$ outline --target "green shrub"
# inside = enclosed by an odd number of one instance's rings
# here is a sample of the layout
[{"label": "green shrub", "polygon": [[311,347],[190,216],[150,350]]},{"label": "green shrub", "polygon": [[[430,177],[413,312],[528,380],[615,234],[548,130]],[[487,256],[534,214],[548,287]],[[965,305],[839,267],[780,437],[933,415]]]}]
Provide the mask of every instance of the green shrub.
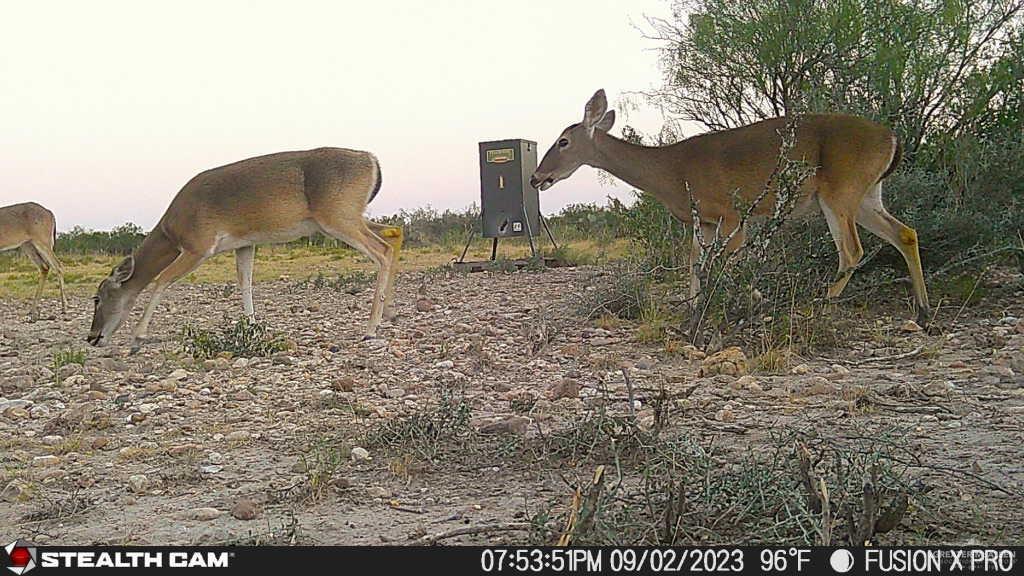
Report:
[{"label": "green shrub", "polygon": [[411,453],[424,460],[431,461],[447,450],[452,448],[457,449],[465,443],[473,431],[470,425],[471,409],[463,395],[446,388],[442,390],[438,404],[434,407],[403,418],[386,420],[367,434],[367,446],[382,448],[392,452]]},{"label": "green shrub", "polygon": [[638,320],[649,307],[651,300],[651,289],[652,281],[647,264],[634,259],[611,262],[609,269],[596,278],[595,282],[574,295],[574,308],[579,315],[589,319],[595,318],[604,314],[610,314],[623,319]]},{"label": "green shrub", "polygon": [[57,351],[53,353],[51,369],[53,372],[56,383],[60,384],[62,380],[62,368],[72,364],[84,365],[87,355],[86,351],[73,348],[66,349]]},{"label": "green shrub", "polygon": [[142,241],[146,235],[145,231],[140,227],[130,222],[108,231],[100,231],[88,230],[78,226],[67,232],[58,234],[55,249],[58,252],[81,254],[93,254],[97,253],[123,255],[131,253]]},{"label": "green shrub", "polygon": [[183,329],[181,339],[182,350],[197,360],[210,359],[225,353],[238,357],[266,357],[286,349],[286,343],[282,336],[271,331],[265,323],[244,317],[217,331],[203,329],[188,323]]}]

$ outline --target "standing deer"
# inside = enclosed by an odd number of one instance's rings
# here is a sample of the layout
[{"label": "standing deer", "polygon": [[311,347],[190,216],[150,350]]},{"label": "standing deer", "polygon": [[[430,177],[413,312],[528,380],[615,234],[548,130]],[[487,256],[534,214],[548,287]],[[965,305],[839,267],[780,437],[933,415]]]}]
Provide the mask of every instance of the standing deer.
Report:
[{"label": "standing deer", "polygon": [[[584,164],[606,171],[633,186],[655,196],[678,220],[693,223],[687,184],[699,204],[702,236],[710,239],[716,231],[725,238],[739,225],[740,217],[733,203],[733,192],[749,203],[756,199],[767,184],[775,168],[787,118],[773,118],[739,128],[699,135],[668,146],[649,147],[628,143],[607,133],[615,121],[615,112],[608,109],[604,90],[598,90],[586,105],[582,122],[566,128],[542,159],[530,182],[541,191],[568,177]],[[917,233],[887,212],[882,201],[881,181],[893,171],[900,160],[900,146],[892,131],[865,118],[835,114],[811,114],[799,116],[791,156],[817,169],[803,184],[798,212],[807,212],[815,200],[825,217],[839,255],[838,274],[828,290],[829,298],[839,297],[863,255],[856,223],[890,243],[902,254],[910,271],[919,324],[925,325],[929,317],[929,303],[919,255]],[[695,233],[691,257],[691,297],[700,289],[693,265],[701,248]],[[775,201],[770,194],[755,210],[755,215],[769,214]],[[738,230],[726,248],[733,252],[744,243],[743,230]]]},{"label": "standing deer", "polygon": [[88,342],[93,345],[106,345],[133,306],[138,295],[151,283],[155,285],[145,311],[133,334],[132,350],[136,352],[145,340],[154,313],[168,287],[215,254],[234,249],[237,273],[245,315],[253,318],[252,277],[256,244],[282,243],[320,232],[343,241],[370,258],[378,267],[378,278],[365,338],[373,338],[382,319],[393,317],[394,278],[403,235],[400,228],[376,224],[363,218],[365,209],[381,188],[381,173],[378,161],[371,153],[337,148],[277,153],[253,158],[205,171],[192,178],[178,193],[159,222],[136,251],[117,266],[100,284],[94,297],[95,309]]},{"label": "standing deer", "polygon": [[48,275],[52,271],[57,275],[60,292],[62,314],[66,313],[67,303],[62,268],[53,251],[56,238],[56,229],[55,218],[52,212],[37,203],[29,202],[0,208],[0,252],[19,248],[39,269],[40,279],[33,301],[31,312],[33,319],[39,315],[39,301]]}]

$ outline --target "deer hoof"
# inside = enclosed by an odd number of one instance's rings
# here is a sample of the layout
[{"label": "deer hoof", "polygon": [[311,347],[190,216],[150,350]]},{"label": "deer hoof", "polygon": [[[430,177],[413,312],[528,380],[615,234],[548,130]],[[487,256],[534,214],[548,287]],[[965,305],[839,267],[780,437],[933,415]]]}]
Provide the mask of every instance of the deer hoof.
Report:
[{"label": "deer hoof", "polygon": [[919,308],[917,313],[916,322],[923,328],[931,332],[935,325],[931,325],[930,310],[926,308]]},{"label": "deer hoof", "polygon": [[134,355],[138,353],[141,349],[146,340],[144,337],[134,337],[129,350],[129,355]]}]

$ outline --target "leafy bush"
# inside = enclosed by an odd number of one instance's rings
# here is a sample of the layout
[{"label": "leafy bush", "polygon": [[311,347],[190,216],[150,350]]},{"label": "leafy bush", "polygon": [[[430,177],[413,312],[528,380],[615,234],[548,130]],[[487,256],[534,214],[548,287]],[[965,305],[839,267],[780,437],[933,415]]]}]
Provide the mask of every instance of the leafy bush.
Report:
[{"label": "leafy bush", "polygon": [[[853,440],[827,438],[815,430],[787,429],[771,434],[762,448],[741,450],[713,443],[704,444],[684,434],[669,433],[674,427],[660,428],[657,415],[653,429],[640,426],[632,414],[610,414],[603,407],[574,421],[570,426],[534,440],[526,449],[535,460],[552,462],[555,466],[607,464],[580,489],[569,510],[553,510],[549,517],[560,517],[557,526],[572,545],[704,545],[734,542],[815,545],[875,543],[892,531],[930,514],[931,500],[917,470],[913,470],[913,445],[906,429],[882,429],[855,436]],[[656,414],[668,418],[663,394],[652,401]],[[550,544],[549,538],[536,543]]]},{"label": "leafy bush", "polygon": [[632,255],[650,269],[658,272],[659,276],[672,275],[688,266],[689,256],[690,236],[681,222],[671,214],[665,206],[651,195],[634,191],[635,201],[629,208],[620,203],[615,205],[622,236],[630,240],[633,248]]},{"label": "leafy bush", "polygon": [[[958,182],[952,182],[942,173],[913,165],[898,171],[885,181],[885,197],[892,210],[918,231],[921,244],[921,256],[926,269],[947,271],[980,254],[1020,245],[1020,236],[1024,228],[1024,148],[1024,139],[1019,135],[1015,138],[1001,138],[979,144],[963,153],[971,157],[958,160],[972,166],[971,173]],[[895,250],[885,250],[894,264],[901,258]],[[1022,253],[1017,249],[1016,253],[1023,265]]]},{"label": "leafy bush", "polygon": [[55,250],[61,252],[80,254],[95,253],[122,255],[131,253],[142,241],[147,236],[142,228],[132,223],[127,223],[108,231],[102,231],[86,230],[78,225],[68,232],[58,234]]},{"label": "leafy bush", "polygon": [[53,353],[51,369],[53,373],[55,381],[59,386],[63,379],[63,367],[74,364],[84,365],[87,356],[86,351],[73,348],[67,348]]},{"label": "leafy bush", "polygon": [[286,349],[286,342],[282,336],[271,331],[265,323],[244,317],[228,326],[216,331],[203,329],[190,324],[183,328],[181,339],[182,350],[197,360],[211,359],[225,353],[237,357],[266,357]]},{"label": "leafy bush", "polygon": [[622,319],[639,320],[651,299],[650,293],[652,280],[649,274],[649,268],[644,264],[634,259],[612,262],[609,269],[598,276],[593,283],[574,295],[574,306],[577,313],[585,318],[592,319],[605,314],[611,314]]},{"label": "leafy bush", "polygon": [[473,429],[470,427],[471,409],[463,396],[447,388],[441,391],[439,403],[433,408],[416,413],[401,419],[388,419],[367,435],[367,446],[378,447],[393,451],[407,451],[426,461],[432,461],[448,448],[457,448],[466,442]]},{"label": "leafy bush", "polygon": [[614,200],[610,200],[606,205],[602,206],[595,203],[566,205],[558,214],[547,217],[548,224],[558,240],[574,240],[585,239],[594,240],[600,243],[605,243],[615,238],[622,237],[621,214],[622,216],[621,204]]},{"label": "leafy bush", "polygon": [[1019,127],[1022,71],[1021,3],[996,0],[953,2],[941,0],[876,2],[872,0],[771,0],[753,3],[740,0],[674,0],[672,18],[651,20],[651,35],[661,42],[664,85],[648,95],[674,117],[701,122],[713,129],[731,128],[762,119],[808,111],[849,111],[885,121],[897,129],[910,158],[922,147],[942,147],[968,134],[987,133],[1001,125]]}]

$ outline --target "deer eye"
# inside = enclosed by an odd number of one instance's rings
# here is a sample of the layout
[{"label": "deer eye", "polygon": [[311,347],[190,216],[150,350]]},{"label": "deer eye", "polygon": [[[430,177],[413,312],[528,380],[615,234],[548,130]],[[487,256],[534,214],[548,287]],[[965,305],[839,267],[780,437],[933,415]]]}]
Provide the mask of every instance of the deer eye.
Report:
[{"label": "deer eye", "polygon": [[558,141],[558,145],[560,148],[564,148],[568,146],[570,144],[569,143],[568,139],[564,138],[563,138]]}]

